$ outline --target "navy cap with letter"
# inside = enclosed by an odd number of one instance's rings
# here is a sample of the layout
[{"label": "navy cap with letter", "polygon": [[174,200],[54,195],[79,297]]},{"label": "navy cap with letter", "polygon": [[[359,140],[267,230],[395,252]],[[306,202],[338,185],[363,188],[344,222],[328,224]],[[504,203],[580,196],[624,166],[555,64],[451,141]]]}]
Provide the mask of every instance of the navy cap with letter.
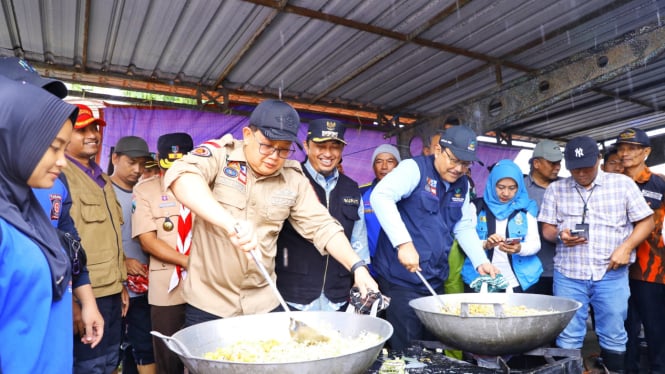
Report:
[{"label": "navy cap with letter", "polygon": [[476,157],[477,141],[475,132],[467,126],[463,125],[459,125],[450,127],[443,132],[439,141],[439,145],[443,148],[447,148],[451,150],[455,157],[463,161],[477,161]]},{"label": "navy cap with letter", "polygon": [[600,152],[597,143],[593,138],[586,136],[580,136],[572,139],[566,144],[564,155],[567,169],[570,170],[593,167],[599,159]]}]

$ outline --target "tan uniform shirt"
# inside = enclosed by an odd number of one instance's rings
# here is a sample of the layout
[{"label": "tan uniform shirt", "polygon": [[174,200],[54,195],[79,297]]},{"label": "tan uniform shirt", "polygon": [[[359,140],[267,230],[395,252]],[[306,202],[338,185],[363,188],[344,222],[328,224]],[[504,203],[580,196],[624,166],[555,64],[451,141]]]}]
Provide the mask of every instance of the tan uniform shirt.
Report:
[{"label": "tan uniform shirt", "polygon": [[[175,251],[178,237],[178,223],[180,204],[170,191],[163,192],[162,179],[159,175],[138,183],[134,188],[134,198],[135,210],[132,216],[132,237],[136,238],[143,233],[156,232],[157,238],[165,242]],[[177,287],[168,293],[168,289],[171,277],[176,266],[151,256],[149,264],[149,285],[148,300],[151,305],[162,306],[180,305],[185,303],[182,292],[184,282],[180,281]],[[168,232],[164,226],[164,222],[168,219],[172,224],[172,229]]]},{"label": "tan uniform shirt", "polygon": [[[314,245],[323,253],[327,243],[336,233],[344,231],[342,227],[319,202],[308,180],[303,174],[298,161],[286,160],[283,168],[271,176],[257,177],[246,164],[242,143],[227,135],[220,139],[207,142],[173,164],[164,177],[164,186],[169,187],[182,173],[194,173],[199,175],[211,186],[213,197],[235,218],[252,222],[256,230],[262,262],[275,280],[274,273],[277,237],[286,219],[290,219],[295,229],[304,237],[313,241]],[[199,219],[193,225],[192,246],[184,292],[186,302],[202,310],[222,317],[269,312],[275,308],[279,303],[254,263],[249,261],[243,252],[233,247],[224,229]]]}]

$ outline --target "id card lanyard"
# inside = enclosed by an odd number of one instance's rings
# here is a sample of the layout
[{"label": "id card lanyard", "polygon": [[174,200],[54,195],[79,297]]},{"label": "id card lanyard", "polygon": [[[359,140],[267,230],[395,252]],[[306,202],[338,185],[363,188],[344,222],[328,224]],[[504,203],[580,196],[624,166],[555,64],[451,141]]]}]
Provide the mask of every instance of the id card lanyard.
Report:
[{"label": "id card lanyard", "polygon": [[584,224],[585,222],[586,215],[588,210],[588,203],[596,186],[595,184],[591,189],[588,196],[586,200],[584,198],[577,186],[575,186],[575,188],[579,195],[583,203],[583,209],[582,220],[581,224]]}]

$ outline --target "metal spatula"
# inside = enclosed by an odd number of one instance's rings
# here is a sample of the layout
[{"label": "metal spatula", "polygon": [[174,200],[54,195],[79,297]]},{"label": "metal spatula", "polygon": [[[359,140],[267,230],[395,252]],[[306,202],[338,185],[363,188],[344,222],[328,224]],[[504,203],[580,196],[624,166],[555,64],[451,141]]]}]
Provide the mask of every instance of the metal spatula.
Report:
[{"label": "metal spatula", "polygon": [[282,307],[289,316],[290,320],[289,331],[292,338],[293,339],[300,343],[312,343],[325,342],[329,340],[329,337],[320,333],[315,329],[301,321],[294,319],[292,314],[287,304],[264,266],[259,259],[255,251],[249,251],[258,268],[278,299]]}]

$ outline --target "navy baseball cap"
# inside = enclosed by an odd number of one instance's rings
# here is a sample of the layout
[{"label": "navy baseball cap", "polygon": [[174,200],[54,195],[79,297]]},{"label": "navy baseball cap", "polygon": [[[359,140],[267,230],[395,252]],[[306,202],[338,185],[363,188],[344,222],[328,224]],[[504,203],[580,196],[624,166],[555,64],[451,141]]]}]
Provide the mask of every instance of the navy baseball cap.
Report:
[{"label": "navy baseball cap", "polygon": [[592,167],[595,165],[599,158],[600,153],[597,142],[593,138],[586,136],[572,138],[566,145],[564,155],[567,169],[570,170]]},{"label": "navy baseball cap", "polygon": [[638,128],[628,128],[619,134],[616,140],[616,144],[627,143],[640,145],[646,147],[651,147],[650,140],[648,136],[645,131]]},{"label": "navy baseball cap", "polygon": [[331,140],[335,140],[347,145],[344,139],[345,128],[343,124],[337,120],[327,119],[317,119],[310,122],[307,135],[307,140],[311,140],[318,143]]},{"label": "navy baseball cap", "polygon": [[30,84],[44,89],[63,100],[67,95],[68,91],[64,83],[58,80],[41,77],[39,74],[26,60],[15,57],[7,57],[3,58],[0,58],[0,74],[13,80]]},{"label": "navy baseball cap", "polygon": [[463,161],[477,161],[476,157],[477,141],[475,132],[467,126],[460,125],[456,126],[450,127],[443,132],[439,141],[441,147],[450,149],[457,158]]},{"label": "navy baseball cap", "polygon": [[267,138],[271,140],[282,140],[294,142],[301,147],[297,135],[300,124],[300,119],[298,114],[294,108],[285,102],[278,100],[271,99],[263,101],[255,108],[251,114],[249,123],[261,130],[262,134]]}]

